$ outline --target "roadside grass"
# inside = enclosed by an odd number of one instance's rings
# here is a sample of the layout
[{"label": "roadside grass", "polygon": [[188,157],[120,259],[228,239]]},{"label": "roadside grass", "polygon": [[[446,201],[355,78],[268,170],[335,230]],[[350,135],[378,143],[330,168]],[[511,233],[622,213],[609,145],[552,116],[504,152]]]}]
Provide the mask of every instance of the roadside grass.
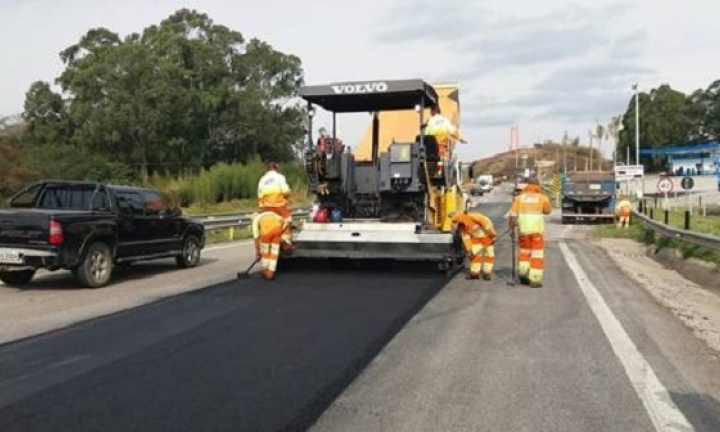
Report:
[{"label": "roadside grass", "polygon": [[652,245],[655,254],[664,249],[673,249],[679,251],[682,258],[687,259],[694,258],[703,261],[715,264],[720,270],[720,252],[691,244],[681,240],[661,237],[656,235],[654,231],[648,229],[634,221],[628,229],[619,229],[614,225],[606,225],[598,226],[594,233],[596,237],[607,238],[620,238],[629,239],[649,246]]},{"label": "roadside grass", "polygon": [[252,238],[252,231],[247,227],[239,227],[232,230],[228,229],[222,229],[206,231],[206,245],[214,245],[250,239]]},{"label": "roadside grass", "polygon": [[[182,208],[183,213],[190,216],[196,216],[210,214],[237,213],[252,212],[258,211],[258,204],[257,199],[236,199],[212,204],[195,204]],[[290,203],[293,209],[303,209],[311,207],[312,199],[303,192],[293,193]]]},{"label": "roadside grass", "polygon": [[[720,236],[720,217],[712,214],[704,216],[695,210],[690,216],[690,231],[702,233],[711,235]],[[680,229],[684,229],[684,210],[675,210],[673,209],[668,211],[668,225]],[[653,208],[648,209],[647,216],[655,221],[664,222],[664,210],[660,208]]]}]

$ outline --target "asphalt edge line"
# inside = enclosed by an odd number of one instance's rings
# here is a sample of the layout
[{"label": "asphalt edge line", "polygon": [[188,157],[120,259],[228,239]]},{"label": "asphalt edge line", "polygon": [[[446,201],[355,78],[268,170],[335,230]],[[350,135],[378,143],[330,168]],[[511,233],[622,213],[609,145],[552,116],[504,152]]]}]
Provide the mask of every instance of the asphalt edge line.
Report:
[{"label": "asphalt edge line", "polygon": [[568,266],[572,272],[591,309],[601,326],[616,356],[620,361],[630,381],[643,404],[654,426],[657,431],[695,431],[693,427],[678,407],[674,403],[668,391],[661,382],[650,365],[640,352],[604,300],[598,289],[592,282],[566,243],[561,241],[558,246]]}]

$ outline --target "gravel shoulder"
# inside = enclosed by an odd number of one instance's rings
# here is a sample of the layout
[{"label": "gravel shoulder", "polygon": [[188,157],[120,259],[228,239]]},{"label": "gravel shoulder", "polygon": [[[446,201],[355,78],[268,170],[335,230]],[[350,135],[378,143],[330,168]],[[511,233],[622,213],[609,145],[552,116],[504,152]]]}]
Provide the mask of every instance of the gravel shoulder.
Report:
[{"label": "gravel shoulder", "polygon": [[633,280],[643,287],[659,302],[668,308],[687,326],[692,329],[696,336],[702,339],[712,348],[720,353],[720,297],[711,291],[700,286],[682,277],[678,272],[666,268],[661,264],[646,255],[644,246],[632,240],[626,239],[613,239],[604,238],[592,240],[596,245],[600,246],[616,265]]}]

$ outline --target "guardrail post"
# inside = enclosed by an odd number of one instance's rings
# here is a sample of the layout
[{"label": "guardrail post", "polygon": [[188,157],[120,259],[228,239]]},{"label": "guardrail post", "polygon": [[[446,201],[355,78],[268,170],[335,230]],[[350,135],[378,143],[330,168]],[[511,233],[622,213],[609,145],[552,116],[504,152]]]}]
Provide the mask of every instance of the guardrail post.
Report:
[{"label": "guardrail post", "polygon": [[654,220],[654,210],[652,207],[649,211],[649,216],[651,220]]},{"label": "guardrail post", "polygon": [[644,204],[642,199],[640,199],[638,203],[638,209],[639,213],[644,214],[645,214],[644,209]]},{"label": "guardrail post", "polygon": [[232,241],[234,239],[235,227],[230,227],[228,231],[229,240]]},{"label": "guardrail post", "polygon": [[686,210],[684,213],[684,229],[686,230],[690,230],[690,211]]},{"label": "guardrail post", "polygon": [[670,210],[666,209],[664,211],[664,222],[667,226],[669,223],[669,211]]}]

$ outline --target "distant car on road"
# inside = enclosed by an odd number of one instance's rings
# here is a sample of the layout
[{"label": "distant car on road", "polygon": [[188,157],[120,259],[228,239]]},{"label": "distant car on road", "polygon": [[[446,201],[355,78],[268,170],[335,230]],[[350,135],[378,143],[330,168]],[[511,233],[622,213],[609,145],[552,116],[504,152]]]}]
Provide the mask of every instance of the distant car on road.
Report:
[{"label": "distant car on road", "polygon": [[30,282],[39,268],[54,271],[62,269],[71,270],[76,281],[86,287],[95,288],[108,285],[115,266],[135,262],[174,257],[179,268],[195,267],[198,263],[205,244],[205,230],[202,224],[182,215],[181,209],[169,207],[163,196],[154,189],[60,180],[46,180],[31,185],[17,193],[8,201],[10,209],[0,210],[0,281],[11,286],[23,286]]},{"label": "distant car on road", "polygon": [[475,181],[470,189],[470,194],[473,196],[477,195],[481,196],[492,191],[494,186],[492,176],[486,175],[482,175]]}]

